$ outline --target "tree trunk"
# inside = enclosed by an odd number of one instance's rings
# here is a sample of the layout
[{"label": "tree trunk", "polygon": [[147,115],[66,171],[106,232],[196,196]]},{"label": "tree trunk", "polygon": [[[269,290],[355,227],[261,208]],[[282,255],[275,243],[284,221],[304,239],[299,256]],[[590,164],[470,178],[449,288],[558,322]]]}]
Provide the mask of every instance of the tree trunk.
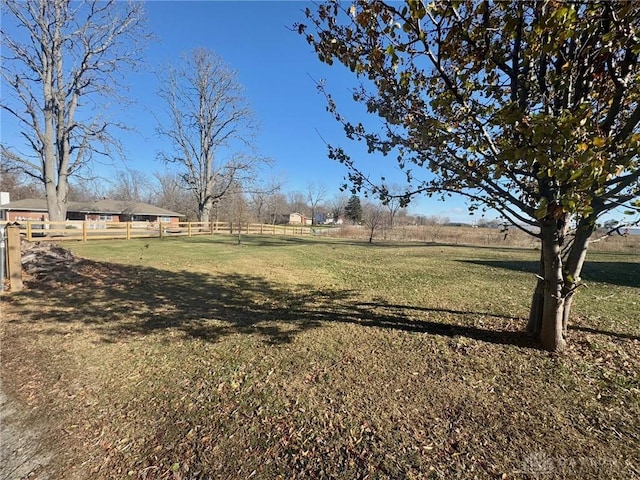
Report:
[{"label": "tree trunk", "polygon": [[532,301],[527,331],[539,339],[544,349],[561,353],[565,349],[566,343],[563,326],[564,320],[568,314],[564,309],[571,306],[565,302],[563,289],[564,285],[560,232],[554,222],[546,222],[541,225],[542,243],[539,278]]},{"label": "tree trunk", "polygon": [[527,333],[537,338],[540,336],[542,321],[542,313],[544,305],[544,260],[542,252],[541,253],[539,267],[538,278],[532,300],[527,328]]},{"label": "tree trunk", "polygon": [[213,207],[213,202],[209,201],[205,201],[199,205],[199,212],[198,210],[199,221],[202,222],[209,223],[211,218],[211,214]]},{"label": "tree trunk", "polygon": [[565,337],[567,336],[568,323],[571,306],[576,289],[581,285],[580,275],[585,261],[588,247],[588,241],[596,228],[594,216],[581,219],[577,227],[574,240],[568,255],[565,267],[565,276],[564,289],[563,293],[565,297],[565,311],[563,321],[563,329]]},{"label": "tree trunk", "polygon": [[527,332],[540,340],[544,348],[551,351],[562,352],[565,348],[570,314],[572,303],[576,289],[580,284],[580,276],[588,248],[588,240],[593,232],[595,223],[592,218],[581,219],[576,230],[575,236],[568,252],[566,264],[563,264],[561,232],[553,222],[546,223],[541,226],[542,240],[542,249],[538,282],[533,296],[527,328]]},{"label": "tree trunk", "polygon": [[[46,184],[45,187],[48,215],[49,213],[49,221],[56,222],[64,222],[66,219],[67,210],[66,193],[62,194],[59,190],[62,188],[57,188],[52,182]],[[68,188],[64,188],[65,192]]]},{"label": "tree trunk", "polygon": [[559,352],[563,351],[566,345],[566,341],[563,334],[563,324],[565,303],[563,292],[564,283],[561,252],[561,242],[558,229],[555,225],[542,225],[542,239],[543,243],[542,252],[544,267],[544,302],[542,312],[542,318],[540,334],[540,339],[543,346],[547,350]]}]

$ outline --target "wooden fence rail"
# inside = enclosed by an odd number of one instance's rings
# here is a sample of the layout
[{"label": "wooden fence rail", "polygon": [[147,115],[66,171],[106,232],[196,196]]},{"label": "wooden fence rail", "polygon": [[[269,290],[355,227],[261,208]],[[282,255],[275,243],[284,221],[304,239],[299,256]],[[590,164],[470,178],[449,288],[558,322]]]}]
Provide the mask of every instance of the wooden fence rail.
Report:
[{"label": "wooden fence rail", "polygon": [[223,234],[238,234],[239,229],[241,234],[286,235],[311,235],[312,229],[308,226],[283,225],[219,222],[190,222],[168,223],[132,222],[79,221],[51,222],[47,221],[31,221],[20,222],[20,229],[27,241],[40,241],[46,239],[60,241],[72,240],[83,241],[106,239],[160,238],[179,236],[187,236]]}]

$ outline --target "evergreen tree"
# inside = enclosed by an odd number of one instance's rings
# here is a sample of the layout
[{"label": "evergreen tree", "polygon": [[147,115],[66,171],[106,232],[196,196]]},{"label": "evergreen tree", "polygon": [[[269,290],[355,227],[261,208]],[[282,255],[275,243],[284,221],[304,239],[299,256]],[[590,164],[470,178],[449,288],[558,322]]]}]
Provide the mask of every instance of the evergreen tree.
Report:
[{"label": "evergreen tree", "polygon": [[345,208],[345,216],[354,224],[359,224],[362,220],[362,207],[360,199],[357,195],[353,195],[349,200]]}]

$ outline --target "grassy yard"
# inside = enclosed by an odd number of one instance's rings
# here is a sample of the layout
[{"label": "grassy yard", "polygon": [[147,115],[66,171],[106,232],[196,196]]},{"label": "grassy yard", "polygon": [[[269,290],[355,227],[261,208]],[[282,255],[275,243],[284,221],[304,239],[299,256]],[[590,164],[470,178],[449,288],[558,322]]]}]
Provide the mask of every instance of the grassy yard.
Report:
[{"label": "grassy yard", "polygon": [[60,282],[31,283],[26,291],[2,298],[2,381],[7,392],[27,407],[28,421],[43,426],[45,447],[54,453],[50,474],[53,479],[340,478],[499,478],[640,478],[640,255],[599,253],[590,256],[583,275],[587,284],[575,300],[568,352],[560,357],[540,350],[523,334],[539,253],[532,250],[458,247],[404,243],[368,244],[343,240],[251,236],[239,247],[231,237],[95,242],[63,245],[84,259]]}]

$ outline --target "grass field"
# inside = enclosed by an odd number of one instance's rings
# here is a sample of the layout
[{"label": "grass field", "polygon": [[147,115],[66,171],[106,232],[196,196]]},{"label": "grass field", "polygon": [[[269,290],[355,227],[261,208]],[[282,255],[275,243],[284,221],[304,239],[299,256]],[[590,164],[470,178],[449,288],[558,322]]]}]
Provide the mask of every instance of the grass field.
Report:
[{"label": "grass field", "polygon": [[44,447],[54,453],[49,475],[53,479],[351,478],[640,478],[640,255],[624,253],[591,254],[583,276],[587,284],[575,300],[568,353],[558,356],[540,350],[523,334],[539,251],[397,243],[368,244],[345,240],[251,236],[239,247],[233,237],[94,242],[63,245],[84,259],[61,281],[31,283],[26,291],[3,298],[1,375],[5,390],[27,408],[27,420],[44,428]]}]

